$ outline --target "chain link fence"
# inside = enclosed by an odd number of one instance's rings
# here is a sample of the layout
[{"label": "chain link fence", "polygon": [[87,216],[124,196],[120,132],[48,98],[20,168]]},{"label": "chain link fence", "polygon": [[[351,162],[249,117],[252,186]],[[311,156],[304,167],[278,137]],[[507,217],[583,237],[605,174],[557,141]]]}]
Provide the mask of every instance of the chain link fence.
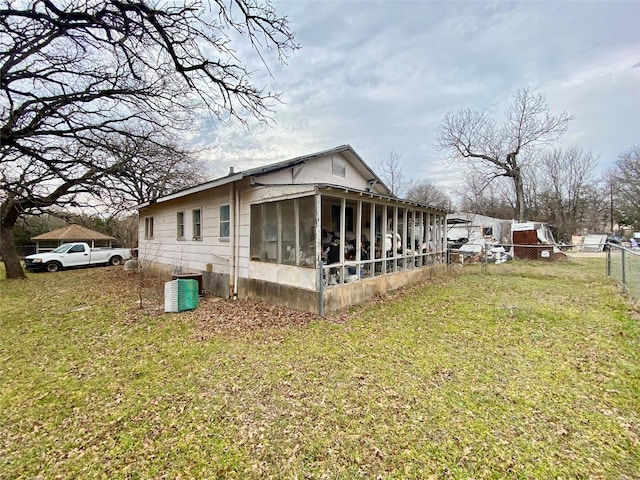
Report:
[{"label": "chain link fence", "polygon": [[583,253],[597,255],[606,258],[606,274],[616,282],[622,285],[631,297],[640,302],[640,250],[625,248],[614,244],[562,245],[536,245],[506,244],[496,245],[483,243],[479,244],[467,243],[459,248],[450,250],[448,256],[449,264],[466,264],[481,263],[485,273],[489,264],[501,264],[514,258],[520,260],[540,260],[545,261],[560,260],[574,253]]},{"label": "chain link fence", "polygon": [[627,249],[616,245],[609,245],[607,253],[607,275],[619,283],[623,285],[626,290],[636,301],[640,301],[640,251]]}]

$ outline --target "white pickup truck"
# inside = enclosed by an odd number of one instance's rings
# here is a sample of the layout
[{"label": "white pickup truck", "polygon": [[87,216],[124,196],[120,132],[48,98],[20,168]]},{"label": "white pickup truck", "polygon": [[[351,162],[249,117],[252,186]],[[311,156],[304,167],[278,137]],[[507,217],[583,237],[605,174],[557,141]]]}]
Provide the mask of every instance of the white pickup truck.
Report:
[{"label": "white pickup truck", "polygon": [[130,250],[125,248],[91,248],[86,242],[77,242],[73,243],[65,243],[50,252],[34,254],[25,257],[25,268],[30,272],[43,271],[54,272],[65,268],[80,267],[98,265],[119,265],[125,260],[129,259],[131,256]]}]

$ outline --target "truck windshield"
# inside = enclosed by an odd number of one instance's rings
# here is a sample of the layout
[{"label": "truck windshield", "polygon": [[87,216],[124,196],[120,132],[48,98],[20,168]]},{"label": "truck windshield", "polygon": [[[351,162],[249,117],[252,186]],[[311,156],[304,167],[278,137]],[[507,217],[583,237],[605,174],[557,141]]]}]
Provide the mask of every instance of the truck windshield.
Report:
[{"label": "truck windshield", "polygon": [[61,245],[52,251],[54,253],[64,253],[73,245],[69,244],[64,244],[62,245]]}]

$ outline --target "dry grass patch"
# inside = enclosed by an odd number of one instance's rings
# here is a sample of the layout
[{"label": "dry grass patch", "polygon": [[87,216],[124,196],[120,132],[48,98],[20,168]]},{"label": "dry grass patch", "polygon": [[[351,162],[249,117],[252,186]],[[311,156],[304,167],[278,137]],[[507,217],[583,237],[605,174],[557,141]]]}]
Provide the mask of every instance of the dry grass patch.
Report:
[{"label": "dry grass patch", "polygon": [[149,283],[142,309],[138,308],[136,282],[114,267],[31,276],[27,282],[1,282],[0,395],[0,478],[349,478],[635,478],[640,467],[640,328],[631,308],[603,276],[596,260],[587,259],[560,264],[514,263],[492,266],[485,275],[480,267],[466,268],[449,279],[399,292],[323,319],[258,302],[205,301],[197,311],[180,314],[161,314],[162,283]]}]

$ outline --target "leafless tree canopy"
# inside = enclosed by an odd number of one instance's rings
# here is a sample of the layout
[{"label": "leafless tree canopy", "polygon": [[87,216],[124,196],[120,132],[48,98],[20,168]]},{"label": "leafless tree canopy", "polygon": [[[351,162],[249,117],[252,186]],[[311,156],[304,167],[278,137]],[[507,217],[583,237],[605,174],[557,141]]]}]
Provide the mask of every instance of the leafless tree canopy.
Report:
[{"label": "leafless tree canopy", "polygon": [[407,191],[406,196],[409,199],[428,205],[446,210],[452,210],[452,202],[448,194],[440,188],[428,180],[418,180],[420,181],[412,182]]},{"label": "leafless tree canopy", "polygon": [[515,201],[518,218],[524,221],[525,213],[525,199],[522,167],[526,167],[526,159],[531,159],[536,148],[553,143],[563,136],[572,117],[565,112],[556,116],[549,113],[545,95],[538,93],[532,93],[527,88],[515,93],[512,104],[505,114],[504,122],[499,125],[485,113],[477,110],[467,109],[447,113],[438,131],[436,147],[447,152],[449,161],[465,161],[470,163],[490,180],[501,176],[510,178],[514,185]]},{"label": "leafless tree canopy", "polygon": [[404,175],[404,166],[400,160],[401,156],[397,151],[392,150],[384,157],[378,161],[377,168],[379,176],[387,186],[391,189],[391,193],[396,196],[402,196],[407,186],[407,182]]},{"label": "leafless tree canopy", "polygon": [[242,120],[250,116],[267,122],[278,96],[252,84],[249,71],[235,53],[238,39],[246,40],[259,55],[268,50],[275,52],[281,62],[297,45],[286,18],[278,17],[270,5],[251,0],[215,0],[209,3],[192,0],[169,2],[130,0],[0,0],[0,222],[1,253],[7,266],[8,279],[24,276],[13,247],[12,229],[20,215],[44,210],[53,205],[71,206],[79,201],[81,194],[97,194],[106,179],[130,170],[125,163],[130,142],[143,142],[161,148],[172,148],[157,132],[169,133],[188,128],[201,113],[207,112],[221,119],[232,117]]},{"label": "leafless tree canopy", "polygon": [[462,211],[468,212],[472,212],[491,217],[506,219],[512,219],[514,216],[514,206],[511,200],[513,197],[513,189],[512,184],[507,183],[504,178],[499,178],[489,181],[486,176],[470,169],[464,176],[463,187],[459,193],[459,206]]},{"label": "leafless tree canopy", "polygon": [[100,197],[102,206],[114,215],[132,208],[137,205],[187,187],[192,186],[207,180],[207,168],[205,162],[199,159],[195,151],[181,147],[173,143],[160,144],[132,136],[123,139],[112,148],[114,159],[123,168],[115,175],[107,176],[100,182],[102,186]]},{"label": "leafless tree canopy", "polygon": [[620,155],[610,175],[610,180],[615,197],[615,212],[618,221],[630,225],[632,225],[640,229],[640,145],[635,145]]},{"label": "leafless tree canopy", "polygon": [[538,171],[541,204],[541,208],[547,211],[547,219],[556,229],[558,240],[571,241],[571,236],[587,222],[590,203],[588,198],[593,195],[593,188],[596,183],[595,172],[598,162],[591,152],[586,152],[579,148],[574,147],[564,150],[556,149],[544,156]]}]

